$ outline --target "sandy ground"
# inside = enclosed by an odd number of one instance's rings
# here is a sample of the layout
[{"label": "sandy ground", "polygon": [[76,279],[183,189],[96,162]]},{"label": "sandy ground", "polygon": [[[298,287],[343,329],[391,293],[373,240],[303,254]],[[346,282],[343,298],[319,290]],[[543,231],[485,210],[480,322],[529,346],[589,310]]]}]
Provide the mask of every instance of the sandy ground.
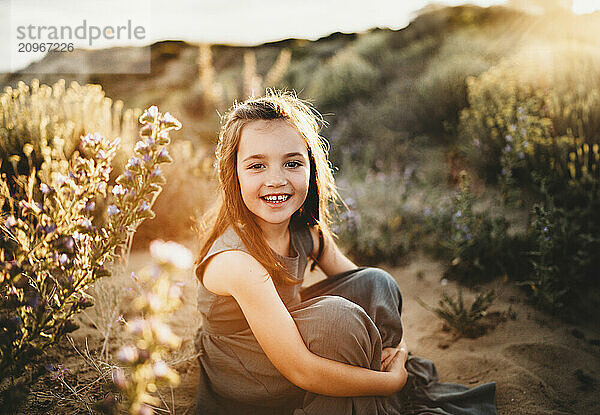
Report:
[{"label": "sandy ground", "polygon": [[[422,256],[417,256],[408,266],[399,268],[382,267],[395,277],[403,294],[403,322],[409,350],[415,355],[428,358],[436,364],[441,381],[462,383],[471,386],[491,381],[497,382],[497,405],[499,414],[600,414],[600,330],[597,323],[591,321],[575,326],[556,321],[551,316],[541,313],[525,303],[525,295],[511,284],[500,281],[485,285],[481,289],[495,288],[498,296],[489,311],[504,312],[511,308],[516,314],[516,319],[507,319],[477,339],[463,338],[455,339],[450,332],[443,330],[442,321],[416,301],[417,296],[431,306],[436,305],[443,289],[454,295],[457,287],[451,281],[445,286],[441,286],[442,265]],[[163,390],[164,404],[170,408],[172,414],[194,414],[195,390],[199,372],[194,355],[192,339],[200,320],[196,308],[197,283],[191,272],[179,277],[185,284],[183,305],[170,319],[171,326],[184,340],[181,350],[173,360],[181,378],[181,384],[171,392]],[[150,257],[146,252],[133,252],[126,271],[113,277],[99,292],[102,297],[95,308],[103,304],[103,310],[90,311],[82,320],[82,328],[72,334],[76,345],[83,348],[87,338],[89,348],[99,350],[102,346],[102,335],[89,323],[90,319],[96,321],[96,326],[107,327],[100,320],[110,321],[121,307],[127,310],[127,304],[120,304],[117,297],[131,285],[130,271],[139,269],[148,264]],[[108,352],[113,354],[123,340],[119,336],[123,330],[115,327],[107,345]],[[306,273],[306,286],[324,277],[318,273]],[[64,363],[72,368],[82,362],[74,355]],[[474,295],[463,289],[466,300],[471,300]],[[194,249],[194,244],[189,242],[188,247]]]}]

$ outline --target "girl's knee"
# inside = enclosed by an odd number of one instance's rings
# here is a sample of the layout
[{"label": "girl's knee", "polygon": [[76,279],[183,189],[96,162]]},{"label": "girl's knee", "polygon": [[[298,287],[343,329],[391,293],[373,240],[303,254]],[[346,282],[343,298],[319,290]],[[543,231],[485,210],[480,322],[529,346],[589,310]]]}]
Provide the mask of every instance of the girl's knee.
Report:
[{"label": "girl's knee", "polygon": [[401,305],[402,298],[400,289],[394,277],[384,270],[380,268],[372,267],[368,267],[360,272],[364,274],[359,278],[367,280],[377,291],[382,292],[390,292],[398,295],[399,300]]}]

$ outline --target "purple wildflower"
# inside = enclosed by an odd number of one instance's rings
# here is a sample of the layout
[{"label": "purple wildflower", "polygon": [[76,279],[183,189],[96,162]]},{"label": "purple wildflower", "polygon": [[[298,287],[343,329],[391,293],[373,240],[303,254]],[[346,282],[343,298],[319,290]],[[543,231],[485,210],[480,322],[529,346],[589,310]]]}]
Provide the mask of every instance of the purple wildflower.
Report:
[{"label": "purple wildflower", "polygon": [[57,228],[56,224],[52,223],[50,223],[43,227],[44,233],[45,231],[48,235],[49,234],[55,231]]},{"label": "purple wildflower", "polygon": [[121,196],[126,194],[126,190],[119,184],[117,184],[117,185],[113,187],[112,192],[113,195],[117,196]]},{"label": "purple wildflower", "polygon": [[149,146],[148,145],[146,142],[140,140],[140,141],[137,142],[135,146],[135,151],[145,153],[147,150]]},{"label": "purple wildflower", "polygon": [[179,120],[178,120],[174,117],[168,112],[163,115],[161,122],[165,124],[168,127],[173,127],[177,130],[181,128],[181,124]]},{"label": "purple wildflower", "polygon": [[136,349],[131,346],[125,345],[119,349],[116,356],[118,360],[124,363],[132,363],[137,360],[138,356],[138,353]]},{"label": "purple wildflower", "polygon": [[163,378],[164,377],[169,373],[169,369],[165,362],[161,360],[159,360],[154,363],[152,368],[154,373],[155,377],[159,378]]},{"label": "purple wildflower", "polygon": [[16,219],[11,215],[10,216],[9,215],[5,221],[4,225],[8,228],[10,228],[16,225],[17,223]]},{"label": "purple wildflower", "polygon": [[159,113],[158,110],[157,106],[151,106],[140,116],[139,121],[140,123],[145,124],[151,123],[154,122]]},{"label": "purple wildflower", "polygon": [[87,218],[83,218],[79,220],[79,225],[89,230],[92,228],[92,222]]},{"label": "purple wildflower", "polygon": [[61,186],[67,182],[68,178],[68,177],[61,174],[62,173],[57,173],[57,176],[56,181],[59,186]]},{"label": "purple wildflower", "polygon": [[169,153],[167,149],[163,147],[159,153],[157,157],[157,163],[163,163],[172,161],[170,157]]},{"label": "purple wildflower", "polygon": [[127,170],[128,169],[132,167],[140,165],[141,161],[138,157],[131,157],[133,158],[129,159],[128,163],[126,166]]},{"label": "purple wildflower", "polygon": [[64,243],[65,248],[69,250],[70,251],[72,251],[74,246],[74,238],[70,236],[69,236],[65,238]]},{"label": "purple wildflower", "polygon": [[100,134],[96,132],[97,133],[90,133],[83,137],[82,138],[81,140],[83,144],[89,146],[93,146],[102,142],[103,138]]},{"label": "purple wildflower", "polygon": [[138,207],[138,211],[143,212],[149,209],[149,206],[145,200],[143,200],[139,208]]},{"label": "purple wildflower", "polygon": [[161,176],[162,172],[158,166],[156,166],[152,172],[151,175],[151,177],[157,177]]},{"label": "purple wildflower", "polygon": [[46,194],[50,193],[51,189],[49,186],[44,183],[41,183],[40,185],[40,189],[43,194]]},{"label": "purple wildflower", "polygon": [[53,366],[53,375],[51,376],[52,380],[63,379],[64,375],[68,373],[68,370],[64,365],[60,364],[56,366]]},{"label": "purple wildflower", "polygon": [[116,205],[112,204],[108,206],[107,210],[107,214],[110,216],[120,213],[120,211]]},{"label": "purple wildflower", "polygon": [[127,381],[124,373],[122,369],[121,368],[117,368],[113,370],[112,375],[113,381],[118,387],[122,389],[126,389],[127,387]]}]

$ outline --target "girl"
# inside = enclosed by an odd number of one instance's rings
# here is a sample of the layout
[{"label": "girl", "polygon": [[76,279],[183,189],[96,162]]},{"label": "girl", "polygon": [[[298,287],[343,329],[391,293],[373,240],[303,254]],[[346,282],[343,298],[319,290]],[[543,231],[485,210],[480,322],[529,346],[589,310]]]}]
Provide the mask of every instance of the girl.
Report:
[{"label": "girl", "polygon": [[[204,321],[197,338],[202,373],[198,395],[198,413],[251,414],[395,414],[413,408],[438,407],[434,413],[446,414],[454,408],[478,414],[495,413],[494,384],[483,385],[468,392],[472,407],[459,408],[455,403],[465,406],[466,387],[437,384],[433,365],[424,359],[409,358],[402,337],[401,312],[402,298],[395,280],[385,271],[375,268],[358,267],[337,248],[329,228],[329,203],[339,200],[327,154],[326,142],[319,135],[321,118],[309,105],[292,94],[269,91],[265,97],[248,100],[233,107],[225,117],[216,152],[221,201],[214,212],[215,217],[198,257],[196,271],[200,284],[199,307]],[[311,270],[317,264],[329,278],[301,291],[300,287],[309,257],[312,261]]]}]

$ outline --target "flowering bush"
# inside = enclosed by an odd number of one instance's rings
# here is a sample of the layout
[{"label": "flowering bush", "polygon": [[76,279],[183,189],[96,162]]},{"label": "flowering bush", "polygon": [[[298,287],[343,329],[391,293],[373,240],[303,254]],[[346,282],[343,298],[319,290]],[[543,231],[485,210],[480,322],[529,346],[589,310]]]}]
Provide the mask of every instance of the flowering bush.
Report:
[{"label": "flowering bush", "polygon": [[388,175],[382,173],[374,174],[370,172],[363,182],[356,181],[347,185],[343,180],[339,182],[340,188],[348,188],[352,193],[342,194],[349,209],[341,212],[339,216],[339,223],[331,228],[339,237],[339,242],[357,261],[372,264],[387,262],[395,265],[406,259],[407,254],[415,249],[423,234],[423,221],[419,214],[415,213],[409,202],[409,183],[396,172]]},{"label": "flowering bush", "polygon": [[106,97],[100,85],[81,85],[73,81],[68,87],[62,79],[51,86],[42,84],[36,78],[28,85],[20,81],[16,88],[6,87],[0,98],[0,173],[6,173],[11,192],[18,191],[13,182],[13,176],[30,174],[34,166],[39,171],[48,169],[55,171],[60,171],[64,173],[67,163],[80,144],[80,137],[96,132],[105,137],[119,137],[128,150],[116,154],[112,164],[122,167],[131,153],[128,147],[134,142],[137,131],[137,119],[140,114],[139,110],[125,109],[122,100],[114,101]]},{"label": "flowering bush", "polygon": [[[165,145],[169,143],[168,131],[181,128],[181,124],[168,113],[162,115],[154,105],[144,112],[139,120],[143,125],[140,131],[141,139],[135,146],[135,156],[130,159],[125,171],[117,179],[117,184],[108,189],[108,183],[111,166],[120,142],[118,138],[111,141],[99,134],[89,134],[82,138],[80,145],[69,161],[64,163],[51,159],[49,165],[38,172],[33,168],[29,176],[18,176],[15,180],[21,190],[13,192],[9,187],[5,173],[0,181],[0,204],[2,211],[0,226],[0,377],[15,373],[37,355],[78,327],[71,321],[74,315],[91,305],[90,297],[86,293],[87,288],[100,277],[111,275],[108,266],[116,257],[124,254],[136,229],[143,220],[154,216],[151,208],[165,181],[158,164],[172,162]],[[110,200],[106,211],[100,213],[103,220],[95,219],[96,197]]]},{"label": "flowering bush", "polygon": [[[600,277],[598,271],[600,263],[598,259],[600,224],[600,151],[597,131],[600,125],[599,63],[600,55],[597,51],[576,44],[540,51],[528,51],[528,57],[508,61],[469,81],[469,108],[461,114],[461,128],[463,139],[469,142],[469,160],[492,181],[498,176],[506,201],[520,203],[526,199],[524,191],[539,202],[532,212],[534,217],[530,227],[530,236],[537,246],[533,252],[534,273],[529,284],[534,301],[544,308],[552,310],[576,309],[585,302],[576,300],[576,292],[584,291],[586,295],[593,291],[585,288],[596,287]],[[553,237],[540,233],[543,228],[553,229]],[[539,226],[543,221],[549,221],[549,225]],[[600,305],[600,297],[595,302]]]},{"label": "flowering bush", "polygon": [[163,361],[165,353],[178,349],[181,341],[163,320],[177,309],[181,303],[182,292],[179,286],[170,282],[169,275],[177,270],[185,270],[191,268],[193,260],[191,252],[177,243],[155,240],[150,245],[151,255],[161,266],[140,273],[138,278],[148,285],[144,293],[135,299],[134,308],[140,313],[135,319],[127,323],[127,330],[135,336],[135,344],[122,346],[117,353],[117,359],[130,369],[130,377],[121,369],[116,369],[113,375],[114,382],[121,390],[126,391],[128,411],[135,415],[144,415],[154,413],[150,405],[158,405],[161,401],[153,395],[160,384],[175,385],[179,382],[178,374]]},{"label": "flowering bush", "polygon": [[509,221],[502,217],[491,218],[487,212],[475,213],[473,209],[475,198],[469,188],[469,179],[466,171],[461,171],[459,189],[453,199],[449,209],[439,208],[434,212],[430,213],[427,220],[428,228],[439,237],[439,242],[451,259],[450,263],[445,273],[446,277],[452,278],[471,283],[487,281],[501,275],[509,274],[515,278],[527,272],[527,266],[521,251],[527,246],[527,241],[519,235],[508,236]]},{"label": "flowering bush", "polygon": [[469,108],[462,111],[460,119],[460,132],[464,142],[469,143],[469,154],[474,166],[492,183],[498,179],[504,185],[504,189],[513,184],[513,175],[518,174],[518,169],[525,167],[525,155],[533,157],[535,153],[533,149],[534,143],[545,144],[550,141],[551,121],[548,117],[550,98],[546,90],[536,88],[531,85],[520,82],[519,71],[506,63],[492,68],[477,78],[472,77],[467,80]]},{"label": "flowering bush", "polygon": [[[597,153],[598,143],[597,132],[600,125],[600,98],[598,81],[600,57],[596,51],[581,50],[575,57],[569,48],[559,49],[537,57],[533,52],[529,59],[517,58],[504,62],[476,78],[470,78],[468,82],[468,98],[470,106],[461,113],[461,132],[464,142],[469,143],[467,151],[476,168],[492,182],[499,181],[508,200],[514,201],[520,198],[516,187],[534,185],[534,175],[547,177],[549,189],[558,199],[567,200],[588,193],[596,194],[600,177]],[[581,189],[578,179],[586,181],[585,189]],[[580,73],[590,73],[584,79]]]}]

